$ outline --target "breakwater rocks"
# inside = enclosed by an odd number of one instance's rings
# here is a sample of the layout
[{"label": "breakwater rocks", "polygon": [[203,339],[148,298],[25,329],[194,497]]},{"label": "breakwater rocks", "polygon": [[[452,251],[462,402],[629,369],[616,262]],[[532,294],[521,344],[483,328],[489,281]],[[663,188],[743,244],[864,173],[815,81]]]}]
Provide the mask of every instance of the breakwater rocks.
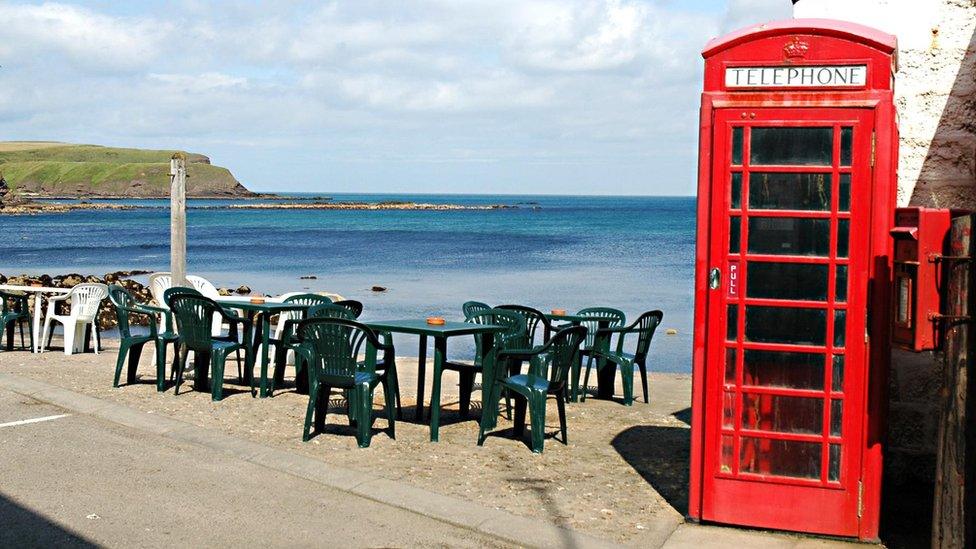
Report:
[{"label": "breakwater rocks", "polygon": [[[361,210],[365,211],[390,210],[402,211],[413,210],[435,211],[490,210],[519,209],[518,205],[497,204],[493,205],[471,205],[404,202],[316,202],[304,201],[302,202],[275,202],[188,206],[189,210]],[[26,201],[0,208],[0,215],[32,215],[52,213],[64,213],[74,211],[107,210],[161,209],[167,208],[162,206],[144,206],[129,203],[124,204],[101,202],[55,203],[40,201]]]},{"label": "breakwater rocks", "polygon": [[[0,272],[0,284],[23,286],[41,285],[45,287],[62,288],[71,288],[78,284],[90,283],[116,284],[125,288],[138,302],[153,305],[157,305],[148,287],[131,277],[150,274],[153,272],[133,270],[108,273],[102,276],[75,274],[55,275],[28,275],[24,274],[8,277]],[[110,300],[105,299],[100,307],[98,318],[99,325],[102,330],[112,329],[117,326],[116,311]],[[246,286],[241,286],[235,290],[227,288],[219,288],[218,292],[222,295],[247,295],[251,293],[251,289]],[[130,315],[130,324],[144,326],[148,325],[148,319],[142,315]],[[58,314],[67,314],[68,302],[63,302],[58,305]],[[34,305],[33,297],[29,302],[32,314]],[[43,300],[42,307],[47,307],[46,296]]]}]

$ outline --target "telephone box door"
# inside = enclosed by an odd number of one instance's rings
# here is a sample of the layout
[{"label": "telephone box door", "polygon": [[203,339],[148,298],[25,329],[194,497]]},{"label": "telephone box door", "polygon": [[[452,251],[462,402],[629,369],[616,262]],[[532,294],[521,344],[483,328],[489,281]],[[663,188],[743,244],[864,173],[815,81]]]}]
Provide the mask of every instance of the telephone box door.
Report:
[{"label": "telephone box door", "polygon": [[869,223],[871,212],[873,110],[852,108],[748,109],[715,109],[714,114],[710,249],[706,370],[706,400],[723,405],[706,409],[702,518],[718,522],[854,536],[858,534],[862,432],[865,412],[867,275],[870,258]]}]

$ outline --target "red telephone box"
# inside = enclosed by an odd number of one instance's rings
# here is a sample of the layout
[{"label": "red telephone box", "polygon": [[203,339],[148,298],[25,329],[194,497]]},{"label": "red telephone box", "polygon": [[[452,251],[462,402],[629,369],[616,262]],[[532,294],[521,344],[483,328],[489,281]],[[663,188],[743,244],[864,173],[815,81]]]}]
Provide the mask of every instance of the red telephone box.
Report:
[{"label": "red telephone box", "polygon": [[897,128],[892,89],[896,38],[862,25],[826,20],[789,20],[752,27],[712,41],[706,47],[700,138],[691,475],[689,515],[704,521],[872,539],[877,537],[888,360],[892,229],[896,188]]}]

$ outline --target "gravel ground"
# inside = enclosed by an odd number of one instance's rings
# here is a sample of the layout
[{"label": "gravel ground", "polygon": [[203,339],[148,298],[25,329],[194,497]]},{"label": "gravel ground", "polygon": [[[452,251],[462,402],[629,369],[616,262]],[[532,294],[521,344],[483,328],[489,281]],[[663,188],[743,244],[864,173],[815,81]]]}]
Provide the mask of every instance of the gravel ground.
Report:
[{"label": "gravel ground", "polygon": [[[0,367],[3,371],[29,377],[152,413],[159,413],[258,442],[313,456],[325,462],[361,470],[522,515],[539,518],[621,542],[641,545],[642,535],[652,536],[651,522],[665,520],[680,521],[687,505],[690,375],[650,374],[650,403],[626,407],[617,402],[592,399],[567,406],[569,446],[552,437],[559,429],[553,401],[548,408],[546,447],[542,456],[530,453],[527,432],[524,440],[512,440],[511,422],[500,417],[498,430],[480,448],[477,444],[480,391],[473,394],[472,417],[464,420],[457,413],[457,376],[452,372],[445,372],[442,423],[439,443],[430,443],[428,426],[414,422],[412,405],[416,399],[417,358],[397,358],[405,420],[396,423],[397,440],[386,435],[381,391],[377,390],[375,434],[370,448],[360,450],[340,408],[330,410],[326,432],[305,443],[300,440],[307,397],[294,392],[291,382],[269,399],[254,399],[230,377],[237,374],[233,364],[228,364],[224,401],[214,404],[207,393],[189,391],[191,384],[182,386],[180,395],[156,393],[149,349],[144,354],[137,384],[114,389],[111,384],[117,352],[114,341],[107,341],[103,353],[65,356],[57,350],[38,355],[21,352],[0,353]],[[430,393],[429,365],[427,397]]]}]

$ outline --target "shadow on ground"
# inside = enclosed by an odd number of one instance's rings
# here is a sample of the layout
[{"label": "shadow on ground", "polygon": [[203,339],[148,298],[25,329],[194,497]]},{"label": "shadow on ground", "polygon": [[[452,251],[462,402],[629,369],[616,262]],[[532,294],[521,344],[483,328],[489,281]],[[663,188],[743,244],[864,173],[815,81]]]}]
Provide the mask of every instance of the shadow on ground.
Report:
[{"label": "shadow on ground", "polygon": [[690,448],[690,429],[679,427],[651,426],[633,426],[619,433],[612,441],[613,448],[681,515],[685,515],[688,508],[688,495]]},{"label": "shadow on ground", "polygon": [[28,509],[0,494],[0,547],[55,547],[94,548],[98,545]]}]

